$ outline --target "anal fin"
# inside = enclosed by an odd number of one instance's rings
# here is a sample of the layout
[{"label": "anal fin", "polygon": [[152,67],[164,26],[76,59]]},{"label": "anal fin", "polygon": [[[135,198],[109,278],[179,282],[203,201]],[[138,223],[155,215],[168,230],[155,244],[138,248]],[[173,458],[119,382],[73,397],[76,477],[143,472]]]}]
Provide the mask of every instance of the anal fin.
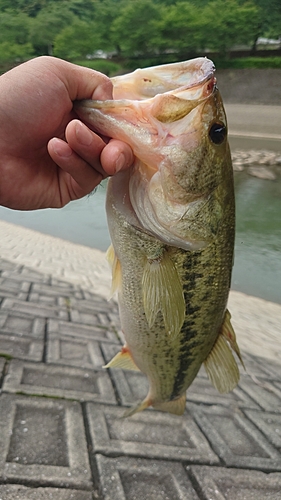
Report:
[{"label": "anal fin", "polygon": [[139,369],[135,363],[130,353],[130,352],[126,346],[124,346],[119,353],[116,354],[109,363],[102,367],[105,368],[117,368],[129,370],[139,371]]},{"label": "anal fin", "polygon": [[245,368],[241,354],[238,344],[237,344],[235,332],[232,326],[231,321],[231,316],[230,311],[226,310],[223,323],[221,328],[221,332],[222,334],[226,339],[229,343],[231,347],[238,357],[244,369],[246,369]]},{"label": "anal fin", "polygon": [[166,251],[158,259],[152,260],[148,259],[145,265],[143,274],[142,283],[143,301],[145,313],[150,329],[155,322],[158,313],[161,311],[167,333],[173,340],[179,333],[183,324],[185,316],[185,303],[183,291],[183,287],[176,268],[176,267]]},{"label": "anal fin", "polygon": [[239,370],[235,359],[227,342],[222,334],[219,334],[215,344],[205,361],[204,364],[208,377],[215,388],[221,393],[228,393],[236,387],[240,377]]}]

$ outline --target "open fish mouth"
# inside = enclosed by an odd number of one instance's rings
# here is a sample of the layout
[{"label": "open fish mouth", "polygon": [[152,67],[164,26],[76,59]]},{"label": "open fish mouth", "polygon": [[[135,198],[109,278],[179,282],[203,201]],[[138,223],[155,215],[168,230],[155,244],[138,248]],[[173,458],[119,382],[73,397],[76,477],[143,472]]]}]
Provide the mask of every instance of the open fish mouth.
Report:
[{"label": "open fish mouth", "polygon": [[[209,142],[208,134],[211,124],[217,121],[215,116],[221,108],[217,95],[215,68],[212,62],[205,58],[198,58],[190,61],[137,70],[130,74],[113,78],[113,99],[104,101],[85,100],[75,103],[74,109],[80,118],[91,128],[99,133],[128,143],[133,149],[136,159],[133,169],[128,173],[123,174],[123,182],[119,183],[119,189],[123,194],[121,210],[131,222],[142,230],[157,237],[168,244],[185,249],[200,249],[208,244],[213,236],[202,229],[202,237],[195,239],[191,233],[181,234],[185,219],[197,219],[204,207],[210,193],[216,186],[216,180],[210,185],[198,182],[188,185],[189,173],[199,161],[197,156],[203,142]],[[223,115],[218,117],[219,122],[226,129],[225,115],[219,111]],[[198,177],[202,175],[198,166]]]}]

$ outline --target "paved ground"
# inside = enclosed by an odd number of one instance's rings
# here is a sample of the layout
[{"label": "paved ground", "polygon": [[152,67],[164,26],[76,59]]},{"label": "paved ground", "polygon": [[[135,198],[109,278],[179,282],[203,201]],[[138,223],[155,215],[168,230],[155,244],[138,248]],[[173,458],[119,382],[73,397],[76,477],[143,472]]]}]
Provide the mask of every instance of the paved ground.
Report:
[{"label": "paved ground", "polygon": [[226,103],[225,107],[228,120],[229,134],[230,145],[232,149],[243,149],[247,150],[252,149],[263,149],[281,152],[281,105],[277,105],[273,106],[269,105],[241,104],[234,104]]},{"label": "paved ground", "polygon": [[238,388],[228,395],[222,397],[213,389],[202,370],[187,393],[186,413],[182,418],[150,410],[125,420],[120,419],[125,408],[146,395],[147,383],[143,374],[118,370],[104,370],[100,367],[120,349],[119,322],[116,304],[105,299],[109,285],[109,273],[102,253],[0,221],[0,270],[0,500],[95,500],[279,500],[281,496],[281,359],[280,337],[281,306],[233,292],[230,298],[230,308],[247,369],[242,375]]}]

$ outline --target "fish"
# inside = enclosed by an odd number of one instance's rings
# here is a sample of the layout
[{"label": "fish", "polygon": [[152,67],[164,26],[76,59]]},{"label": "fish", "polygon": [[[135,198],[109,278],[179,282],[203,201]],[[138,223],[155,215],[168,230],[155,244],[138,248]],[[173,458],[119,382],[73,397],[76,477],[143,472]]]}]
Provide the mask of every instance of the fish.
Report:
[{"label": "fish", "polygon": [[127,410],[124,416],[130,416],[149,407],[179,415],[184,413],[186,405],[186,392],[203,364],[211,382],[220,393],[227,393],[237,385],[240,376],[236,356],[243,363],[227,306],[230,287],[235,233],[235,206],[233,172],[227,134],[227,122],[222,100],[218,89],[213,61],[200,57],[187,61],[146,68],[112,78],[114,99],[103,101],[84,100],[75,103],[75,112],[91,128],[101,134],[124,141],[131,146],[135,155],[134,166],[110,178],[108,182],[106,206],[108,225],[112,243],[107,255],[112,267],[112,293],[117,292],[121,324],[125,342],[121,350],[105,367],[139,370],[148,377],[149,389],[147,396]]}]

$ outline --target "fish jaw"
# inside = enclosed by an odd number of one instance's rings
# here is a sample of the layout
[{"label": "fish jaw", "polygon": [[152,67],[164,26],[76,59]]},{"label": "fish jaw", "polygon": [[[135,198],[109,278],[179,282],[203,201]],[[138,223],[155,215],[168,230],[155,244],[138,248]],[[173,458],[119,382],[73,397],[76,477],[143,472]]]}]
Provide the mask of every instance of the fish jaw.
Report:
[{"label": "fish jaw", "polygon": [[206,75],[214,73],[214,66],[212,62],[206,58],[200,57],[188,61],[156,66],[136,70],[132,73],[115,77],[111,79],[113,84],[113,99],[125,99],[141,100],[153,97],[179,88],[188,86],[190,88],[197,85],[206,80]]},{"label": "fish jaw", "polygon": [[[76,104],[75,110],[82,119],[100,133],[125,141],[131,146],[136,157],[136,161],[131,173],[130,187],[129,191],[130,205],[143,229],[160,238],[166,243],[186,249],[196,250],[208,245],[213,236],[208,230],[184,222],[188,219],[195,220],[204,208],[211,193],[221,181],[219,168],[212,169],[206,175],[203,155],[210,149],[208,133],[211,123],[215,121],[218,114],[223,115],[215,83],[213,63],[205,58],[197,58],[195,62],[183,63],[156,68],[157,79],[162,78],[164,90],[171,85],[172,77],[168,81],[169,66],[173,67],[170,71],[172,75],[177,74],[174,85],[181,85],[173,90],[140,101],[125,99],[114,101],[82,101]],[[191,80],[188,71],[183,79],[185,65],[196,69]],[[120,86],[123,80],[135,82],[134,73],[129,77],[120,77]],[[217,155],[218,151],[210,151],[211,156]],[[146,71],[153,72],[153,67]],[[145,80],[149,79],[146,72]],[[226,126],[225,116],[223,122]]]}]

